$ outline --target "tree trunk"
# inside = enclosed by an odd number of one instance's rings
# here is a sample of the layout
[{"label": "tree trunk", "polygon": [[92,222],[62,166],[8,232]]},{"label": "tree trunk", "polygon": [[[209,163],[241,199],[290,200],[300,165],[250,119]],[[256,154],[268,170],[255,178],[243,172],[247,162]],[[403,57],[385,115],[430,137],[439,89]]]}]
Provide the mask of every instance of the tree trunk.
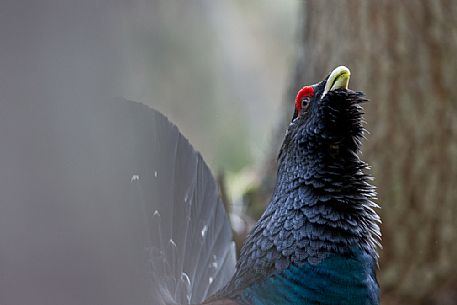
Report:
[{"label": "tree trunk", "polygon": [[[378,189],[382,215],[383,249],[381,254],[379,278],[383,294],[382,299],[383,304],[457,304],[457,84],[457,1],[344,1],[340,0],[328,1],[304,1],[301,16],[304,21],[300,30],[302,48],[286,101],[284,115],[271,160],[275,160],[275,155],[293,111],[293,99],[298,89],[305,84],[312,84],[320,80],[337,65],[347,65],[352,72],[350,88],[364,91],[372,102],[365,105],[367,125],[370,133],[364,147],[364,158],[372,167]],[[271,172],[275,166],[268,166]]]}]

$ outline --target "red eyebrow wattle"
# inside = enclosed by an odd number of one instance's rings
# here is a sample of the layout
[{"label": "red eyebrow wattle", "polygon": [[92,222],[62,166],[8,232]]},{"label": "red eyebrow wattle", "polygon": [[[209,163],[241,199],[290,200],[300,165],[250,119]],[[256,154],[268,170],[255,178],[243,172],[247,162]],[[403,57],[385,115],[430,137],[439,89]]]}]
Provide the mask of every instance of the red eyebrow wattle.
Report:
[{"label": "red eyebrow wattle", "polygon": [[314,88],[311,86],[304,86],[303,88],[298,91],[295,101],[297,113],[300,113],[303,97],[312,97],[314,94]]}]

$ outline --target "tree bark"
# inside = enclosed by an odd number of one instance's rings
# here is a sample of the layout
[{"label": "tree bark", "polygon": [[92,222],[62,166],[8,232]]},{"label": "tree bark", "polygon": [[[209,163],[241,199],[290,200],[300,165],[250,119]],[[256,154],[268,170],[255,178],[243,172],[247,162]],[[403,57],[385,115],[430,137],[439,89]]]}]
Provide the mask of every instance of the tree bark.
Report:
[{"label": "tree bark", "polygon": [[[341,0],[325,1],[313,0],[304,2],[301,12],[303,23],[300,30],[302,47],[285,103],[284,114],[267,171],[267,177],[274,177],[276,152],[293,111],[293,98],[301,86],[318,82],[337,65],[347,65],[352,73],[350,87],[365,92],[371,101],[365,105],[367,126],[370,132],[364,145],[363,158],[372,166],[379,195],[380,211],[382,217],[383,249],[381,254],[379,278],[383,295],[383,304],[457,304],[457,149],[457,86],[454,82],[457,78],[457,1],[448,0],[436,1],[357,1]],[[264,182],[271,187],[272,179]]]}]

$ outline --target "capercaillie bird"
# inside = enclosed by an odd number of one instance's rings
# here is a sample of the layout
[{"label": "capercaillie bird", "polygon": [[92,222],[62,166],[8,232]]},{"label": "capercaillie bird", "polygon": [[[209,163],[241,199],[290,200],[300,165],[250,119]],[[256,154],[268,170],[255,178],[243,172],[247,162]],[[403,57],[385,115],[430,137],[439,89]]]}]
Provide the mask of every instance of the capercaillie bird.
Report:
[{"label": "capercaillie bird", "polygon": [[[296,304],[346,305],[379,305],[379,288],[376,277],[377,261],[377,249],[380,239],[379,218],[375,211],[378,206],[374,203],[375,189],[370,183],[371,178],[366,172],[369,166],[358,157],[364,132],[361,106],[366,100],[363,94],[348,89],[350,70],[341,65],[335,69],[322,81],[314,85],[303,87],[297,94],[294,112],[278,157],[277,181],[272,197],[265,211],[248,236],[243,246],[232,277],[225,285],[206,300],[203,304],[220,305],[226,304],[267,305]],[[210,283],[216,280],[211,276]],[[207,286],[206,282],[197,284]]]},{"label": "capercaillie bird", "polygon": [[[293,115],[279,154],[276,186],[268,206],[243,245],[240,257],[236,261],[231,226],[218,193],[217,185],[204,161],[173,124],[158,112],[142,104],[121,100],[102,102],[43,104],[38,112],[14,105],[4,110],[0,125],[2,140],[2,167],[8,175],[3,175],[1,184],[3,227],[0,240],[17,241],[1,251],[6,262],[0,288],[2,304],[64,304],[122,304],[174,305],[178,304],[245,305],[319,304],[324,305],[379,305],[379,290],[376,278],[378,242],[380,238],[374,188],[370,183],[367,164],[360,160],[359,155],[364,131],[361,104],[366,101],[364,94],[347,89],[350,73],[346,67],[338,67],[318,84],[303,87],[297,95]],[[24,201],[35,213],[23,213]],[[26,235],[24,228],[35,228]]]}]

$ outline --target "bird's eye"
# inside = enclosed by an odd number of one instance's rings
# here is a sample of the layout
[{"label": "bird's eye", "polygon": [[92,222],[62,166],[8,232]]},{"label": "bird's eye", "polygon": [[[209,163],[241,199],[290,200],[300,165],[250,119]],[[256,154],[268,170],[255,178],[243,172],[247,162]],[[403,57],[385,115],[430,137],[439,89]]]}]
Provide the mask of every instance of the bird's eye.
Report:
[{"label": "bird's eye", "polygon": [[311,86],[306,86],[299,90],[297,94],[296,99],[296,107],[295,111],[297,115],[298,117],[301,111],[301,110],[306,108],[309,104],[310,99],[314,96],[314,88]]},{"label": "bird's eye", "polygon": [[305,97],[302,101],[301,109],[303,109],[302,111],[307,109],[309,105],[310,101],[310,98],[309,97]]}]

